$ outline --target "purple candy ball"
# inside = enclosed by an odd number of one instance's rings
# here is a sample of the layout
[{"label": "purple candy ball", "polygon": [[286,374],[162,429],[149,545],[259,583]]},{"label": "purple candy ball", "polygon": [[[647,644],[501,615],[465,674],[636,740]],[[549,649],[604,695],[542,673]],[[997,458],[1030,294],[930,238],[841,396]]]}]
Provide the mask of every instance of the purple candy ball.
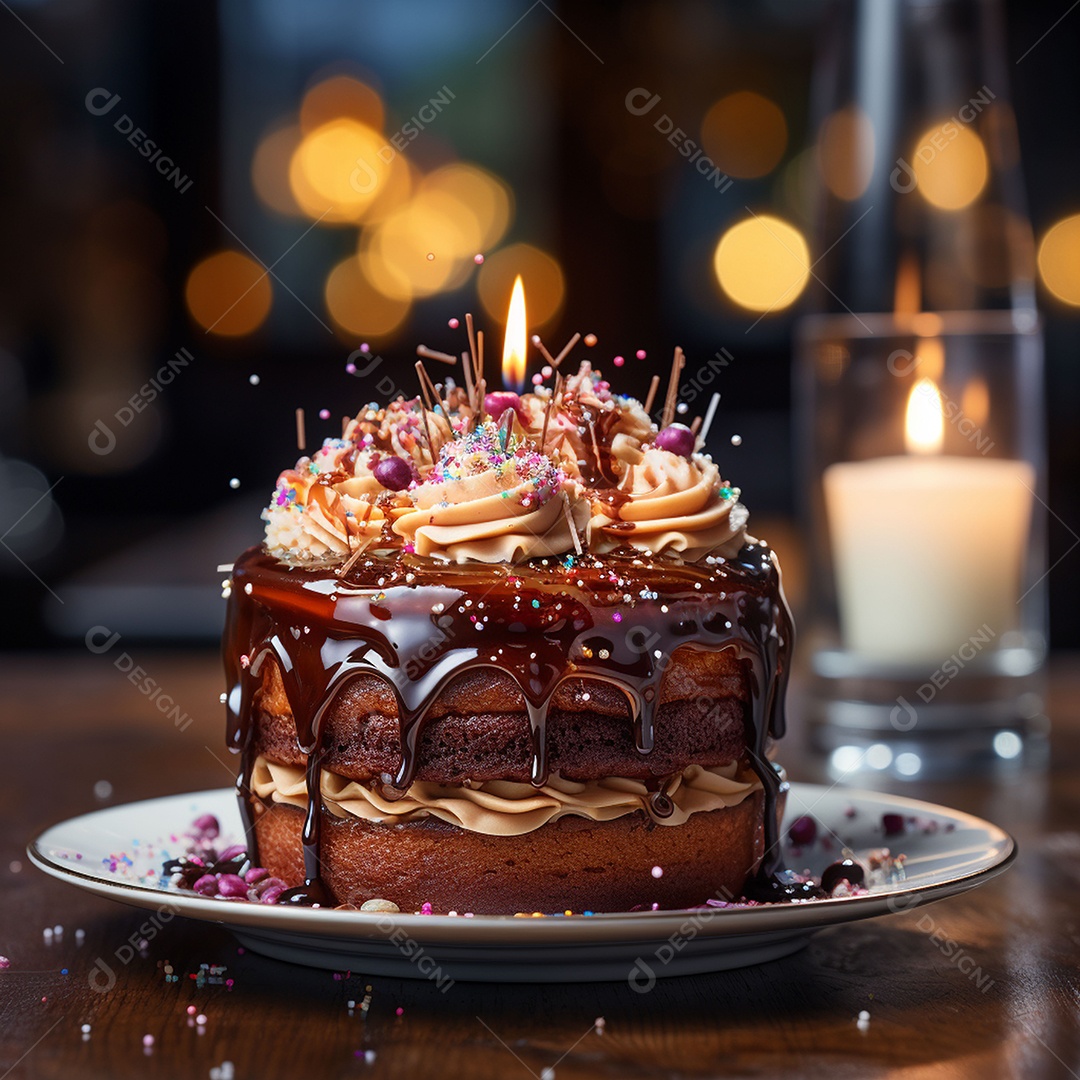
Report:
[{"label": "purple candy ball", "polygon": [[393,491],[400,491],[406,489],[413,480],[412,469],[404,459],[394,456],[388,456],[380,459],[375,465],[372,471],[377,482],[387,489]]},{"label": "purple candy ball", "polygon": [[239,875],[226,873],[220,876],[218,883],[218,891],[221,896],[226,897],[246,897],[248,892],[248,885]]},{"label": "purple candy ball", "polygon": [[220,852],[218,856],[218,861],[221,862],[229,861],[239,856],[246,854],[246,850],[243,844],[234,844],[227,847]]},{"label": "purple candy ball", "polygon": [[268,904],[275,904],[285,890],[284,886],[276,885],[263,892],[259,899],[261,903]]},{"label": "purple candy ball", "polygon": [[659,431],[654,441],[657,447],[686,458],[690,458],[695,450],[696,442],[696,436],[692,430],[685,425],[674,423]]},{"label": "purple candy ball", "polygon": [[792,843],[799,846],[806,846],[813,843],[817,835],[817,825],[815,819],[807,814],[794,819],[789,828],[788,835]]},{"label": "purple candy ball", "polygon": [[886,836],[894,836],[903,834],[905,831],[905,824],[904,819],[900,814],[892,813],[886,813],[882,815],[882,826]]},{"label": "purple candy ball", "polygon": [[211,839],[215,838],[219,835],[220,825],[217,818],[211,814],[205,814],[194,820],[192,828]]},{"label": "purple candy ball", "polygon": [[211,896],[216,894],[218,887],[217,877],[212,874],[206,874],[197,879],[192,886],[193,890],[201,894]]},{"label": "purple candy ball", "polygon": [[497,422],[507,409],[513,409],[523,423],[521,408],[521,398],[517,393],[508,391],[493,391],[484,396],[484,411],[490,416],[491,420]]}]

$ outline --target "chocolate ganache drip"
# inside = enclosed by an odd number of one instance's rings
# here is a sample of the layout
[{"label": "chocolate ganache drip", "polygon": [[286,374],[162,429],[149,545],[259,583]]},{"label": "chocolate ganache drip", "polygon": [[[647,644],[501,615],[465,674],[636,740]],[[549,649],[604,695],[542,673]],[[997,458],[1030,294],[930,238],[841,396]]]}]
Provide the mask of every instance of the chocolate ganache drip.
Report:
[{"label": "chocolate ganache drip", "polygon": [[[327,903],[328,896],[319,879],[320,779],[323,756],[322,721],[335,697],[350,680],[364,673],[382,678],[397,697],[401,756],[395,773],[383,775],[384,795],[404,794],[416,778],[420,738],[429,708],[450,681],[469,669],[491,667],[509,673],[520,690],[531,725],[531,783],[541,787],[548,779],[547,716],[555,690],[567,679],[598,679],[618,687],[627,698],[637,752],[647,758],[654,746],[654,721],[669,658],[680,645],[708,651],[734,650],[745,665],[751,700],[745,711],[746,757],[764,788],[764,855],[751,893],[770,899],[791,899],[775,876],[781,865],[776,806],[783,782],[767,757],[769,740],[784,735],[784,699],[794,632],[773,555],[765,545],[748,541],[734,558],[713,558],[697,563],[643,558],[639,552],[543,558],[520,564],[443,563],[404,552],[361,558],[341,576],[340,566],[312,564],[299,567],[281,561],[262,546],[250,549],[234,565],[224,642],[229,746],[242,757],[237,786],[251,856],[257,859],[250,784],[254,758],[254,711],[267,660],[276,662],[294,721],[297,745],[307,756],[308,811],[303,833],[307,887],[292,892],[300,902]],[[671,815],[664,777],[651,785],[650,809],[658,818]]]}]

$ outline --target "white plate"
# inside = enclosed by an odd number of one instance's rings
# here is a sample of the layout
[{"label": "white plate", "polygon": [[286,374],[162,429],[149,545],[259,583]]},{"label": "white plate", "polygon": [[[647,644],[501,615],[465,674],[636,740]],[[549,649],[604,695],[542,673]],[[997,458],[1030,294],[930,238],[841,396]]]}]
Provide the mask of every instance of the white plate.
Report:
[{"label": "white plate", "polygon": [[[246,947],[269,956],[311,966],[434,980],[548,981],[630,981],[635,988],[646,989],[655,978],[730,969],[771,960],[798,951],[815,930],[834,924],[900,911],[965,891],[1002,872],[1015,858],[1016,844],[1006,832],[972,815],[893,795],[792,783],[785,822],[807,812],[857,853],[884,846],[906,854],[907,879],[874,887],[869,895],[745,908],[711,908],[538,918],[393,915],[267,905],[200,897],[154,884],[165,858],[183,853],[182,832],[197,815],[212,813],[221,821],[223,845],[242,833],[234,791],[230,788],[171,796],[98,810],[52,826],[28,845],[29,858],[42,870],[94,893],[135,906],[226,925]],[[817,844],[787,861],[817,873],[840,856],[835,844],[830,851]],[[884,812],[917,819],[904,836],[885,838],[880,825]]]}]

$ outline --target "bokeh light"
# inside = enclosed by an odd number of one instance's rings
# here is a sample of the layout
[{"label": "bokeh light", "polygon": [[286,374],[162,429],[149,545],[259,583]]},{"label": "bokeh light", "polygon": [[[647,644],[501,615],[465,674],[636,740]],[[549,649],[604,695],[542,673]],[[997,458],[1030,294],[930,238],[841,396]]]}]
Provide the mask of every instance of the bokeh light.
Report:
[{"label": "bokeh light", "polygon": [[290,216],[301,216],[302,212],[289,186],[289,169],[291,160],[300,142],[301,134],[298,125],[285,123],[270,130],[260,139],[253,156],[251,171],[252,185],[258,199],[268,208],[280,214]]},{"label": "bokeh light", "polygon": [[775,103],[757,92],[742,90],[723,97],[710,108],[702,121],[701,138],[705,150],[719,168],[733,178],[753,178],[765,175],[779,163],[786,149],[788,138],[787,126],[783,113]]},{"label": "bokeh light", "polygon": [[362,81],[347,75],[336,75],[318,82],[306,92],[300,107],[300,128],[305,135],[336,119],[352,119],[374,130],[382,130],[385,119],[385,108],[378,92]]},{"label": "bokeh light", "polygon": [[521,275],[527,300],[530,333],[554,319],[560,311],[565,298],[565,278],[561,267],[553,256],[529,244],[518,242],[486,256],[477,281],[479,299],[487,316],[500,325],[505,322],[515,278]]},{"label": "bokeh light", "polygon": [[821,126],[817,146],[817,164],[824,183],[835,196],[846,201],[854,201],[866,191],[872,176],[875,147],[874,131],[868,116],[854,105],[831,114]]},{"label": "bokeh light", "polygon": [[404,301],[429,295],[465,283],[472,263],[465,258],[477,249],[471,242],[480,234],[479,224],[468,208],[444,193],[428,191],[420,194],[376,226],[365,230],[361,235],[359,261],[367,280],[385,296]]},{"label": "bokeh light", "polygon": [[913,149],[910,163],[917,179],[917,189],[930,204],[940,209],[954,211],[970,205],[978,196],[986,184],[989,169],[987,154],[981,139],[970,127],[958,125],[951,121],[925,130]]},{"label": "bokeh light", "polygon": [[328,224],[358,222],[377,197],[382,186],[391,178],[391,166],[380,154],[386,143],[376,130],[353,119],[339,118],[328,122],[305,134],[291,157],[289,171],[289,183],[294,198],[307,215]]},{"label": "bokeh light", "polygon": [[269,276],[261,265],[247,255],[227,249],[207,257],[190,270],[185,289],[185,299],[192,318],[207,331],[223,336],[243,336],[257,329],[266,319],[272,303],[272,289]]},{"label": "bokeh light", "polygon": [[1039,272],[1044,285],[1054,296],[1070,305],[1080,306],[1080,213],[1065,218],[1053,225],[1043,238],[1039,246],[1037,259]]},{"label": "bokeh light", "polygon": [[981,428],[987,424],[990,412],[990,395],[988,386],[984,378],[980,376],[975,376],[967,382],[962,392],[961,407],[963,414],[975,425]]},{"label": "bokeh light", "polygon": [[462,162],[442,167],[420,181],[414,196],[360,236],[359,261],[366,279],[385,296],[405,301],[462,286],[474,269],[473,256],[499,241],[508,227],[512,210],[511,195],[503,182],[478,167]]},{"label": "bokeh light", "polygon": [[805,287],[810,273],[809,249],[801,232],[789,223],[771,215],[760,215],[742,221],[730,227],[720,238],[714,253],[714,268],[721,288],[732,301],[748,310],[764,312],[785,308],[793,304]]},{"label": "bokeh light", "polygon": [[335,266],[328,276],[325,288],[325,299],[328,313],[339,329],[357,337],[379,337],[391,334],[398,329],[408,316],[411,306],[409,302],[387,297],[374,288],[363,276],[358,261],[351,256]]},{"label": "bokeh light", "polygon": [[475,221],[479,229],[474,250],[479,251],[497,244],[502,238],[510,223],[513,206],[510,188],[497,177],[474,165],[466,163],[454,163],[438,169],[423,180],[420,190],[425,193],[437,192],[445,195],[461,204]]}]

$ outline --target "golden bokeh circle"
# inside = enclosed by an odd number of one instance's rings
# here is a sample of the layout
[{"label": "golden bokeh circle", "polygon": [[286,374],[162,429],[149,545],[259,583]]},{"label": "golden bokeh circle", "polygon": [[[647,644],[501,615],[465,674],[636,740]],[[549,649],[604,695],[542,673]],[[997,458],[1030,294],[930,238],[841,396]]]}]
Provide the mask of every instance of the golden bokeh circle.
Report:
[{"label": "golden bokeh circle", "polygon": [[1045,287],[1058,299],[1073,306],[1080,306],[1080,213],[1065,218],[1053,225],[1044,236],[1039,245],[1037,259],[1039,273]]},{"label": "golden bokeh circle", "polygon": [[207,331],[222,336],[241,336],[251,333],[265,321],[272,305],[272,288],[269,276],[261,265],[243,253],[231,250],[225,250],[203,258],[189,273],[185,287],[185,300],[191,317]]},{"label": "golden bokeh circle", "polygon": [[754,178],[766,175],[780,162],[788,144],[788,129],[783,113],[773,101],[753,91],[741,90],[725,96],[712,105],[703,119],[701,130],[702,145],[715,164],[729,176],[742,179]]},{"label": "golden bokeh circle", "polygon": [[989,162],[982,140],[970,127],[960,125],[953,121],[948,121],[925,130],[913,149],[910,164],[917,180],[917,189],[924,199],[936,208],[949,211],[960,210],[971,204],[981,193],[987,182],[989,171]]},{"label": "golden bokeh circle", "polygon": [[530,244],[516,243],[486,256],[477,279],[478,296],[488,318],[501,325],[505,322],[515,278],[521,274],[526,298],[530,332],[553,320],[561,310],[565,297],[565,276],[559,263],[552,255]]},{"label": "golden bokeh circle", "polygon": [[810,274],[810,259],[808,246],[801,232],[786,221],[771,215],[758,215],[741,221],[726,230],[717,244],[714,254],[714,269],[719,283],[725,294],[736,304],[751,311],[765,312],[783,309],[793,304],[805,287]]},{"label": "golden bokeh circle", "polygon": [[338,328],[355,337],[378,337],[390,335],[399,328],[408,316],[411,306],[409,301],[387,297],[376,289],[364,276],[356,258],[350,257],[337,264],[331,271],[325,284],[324,295],[328,313]]}]

